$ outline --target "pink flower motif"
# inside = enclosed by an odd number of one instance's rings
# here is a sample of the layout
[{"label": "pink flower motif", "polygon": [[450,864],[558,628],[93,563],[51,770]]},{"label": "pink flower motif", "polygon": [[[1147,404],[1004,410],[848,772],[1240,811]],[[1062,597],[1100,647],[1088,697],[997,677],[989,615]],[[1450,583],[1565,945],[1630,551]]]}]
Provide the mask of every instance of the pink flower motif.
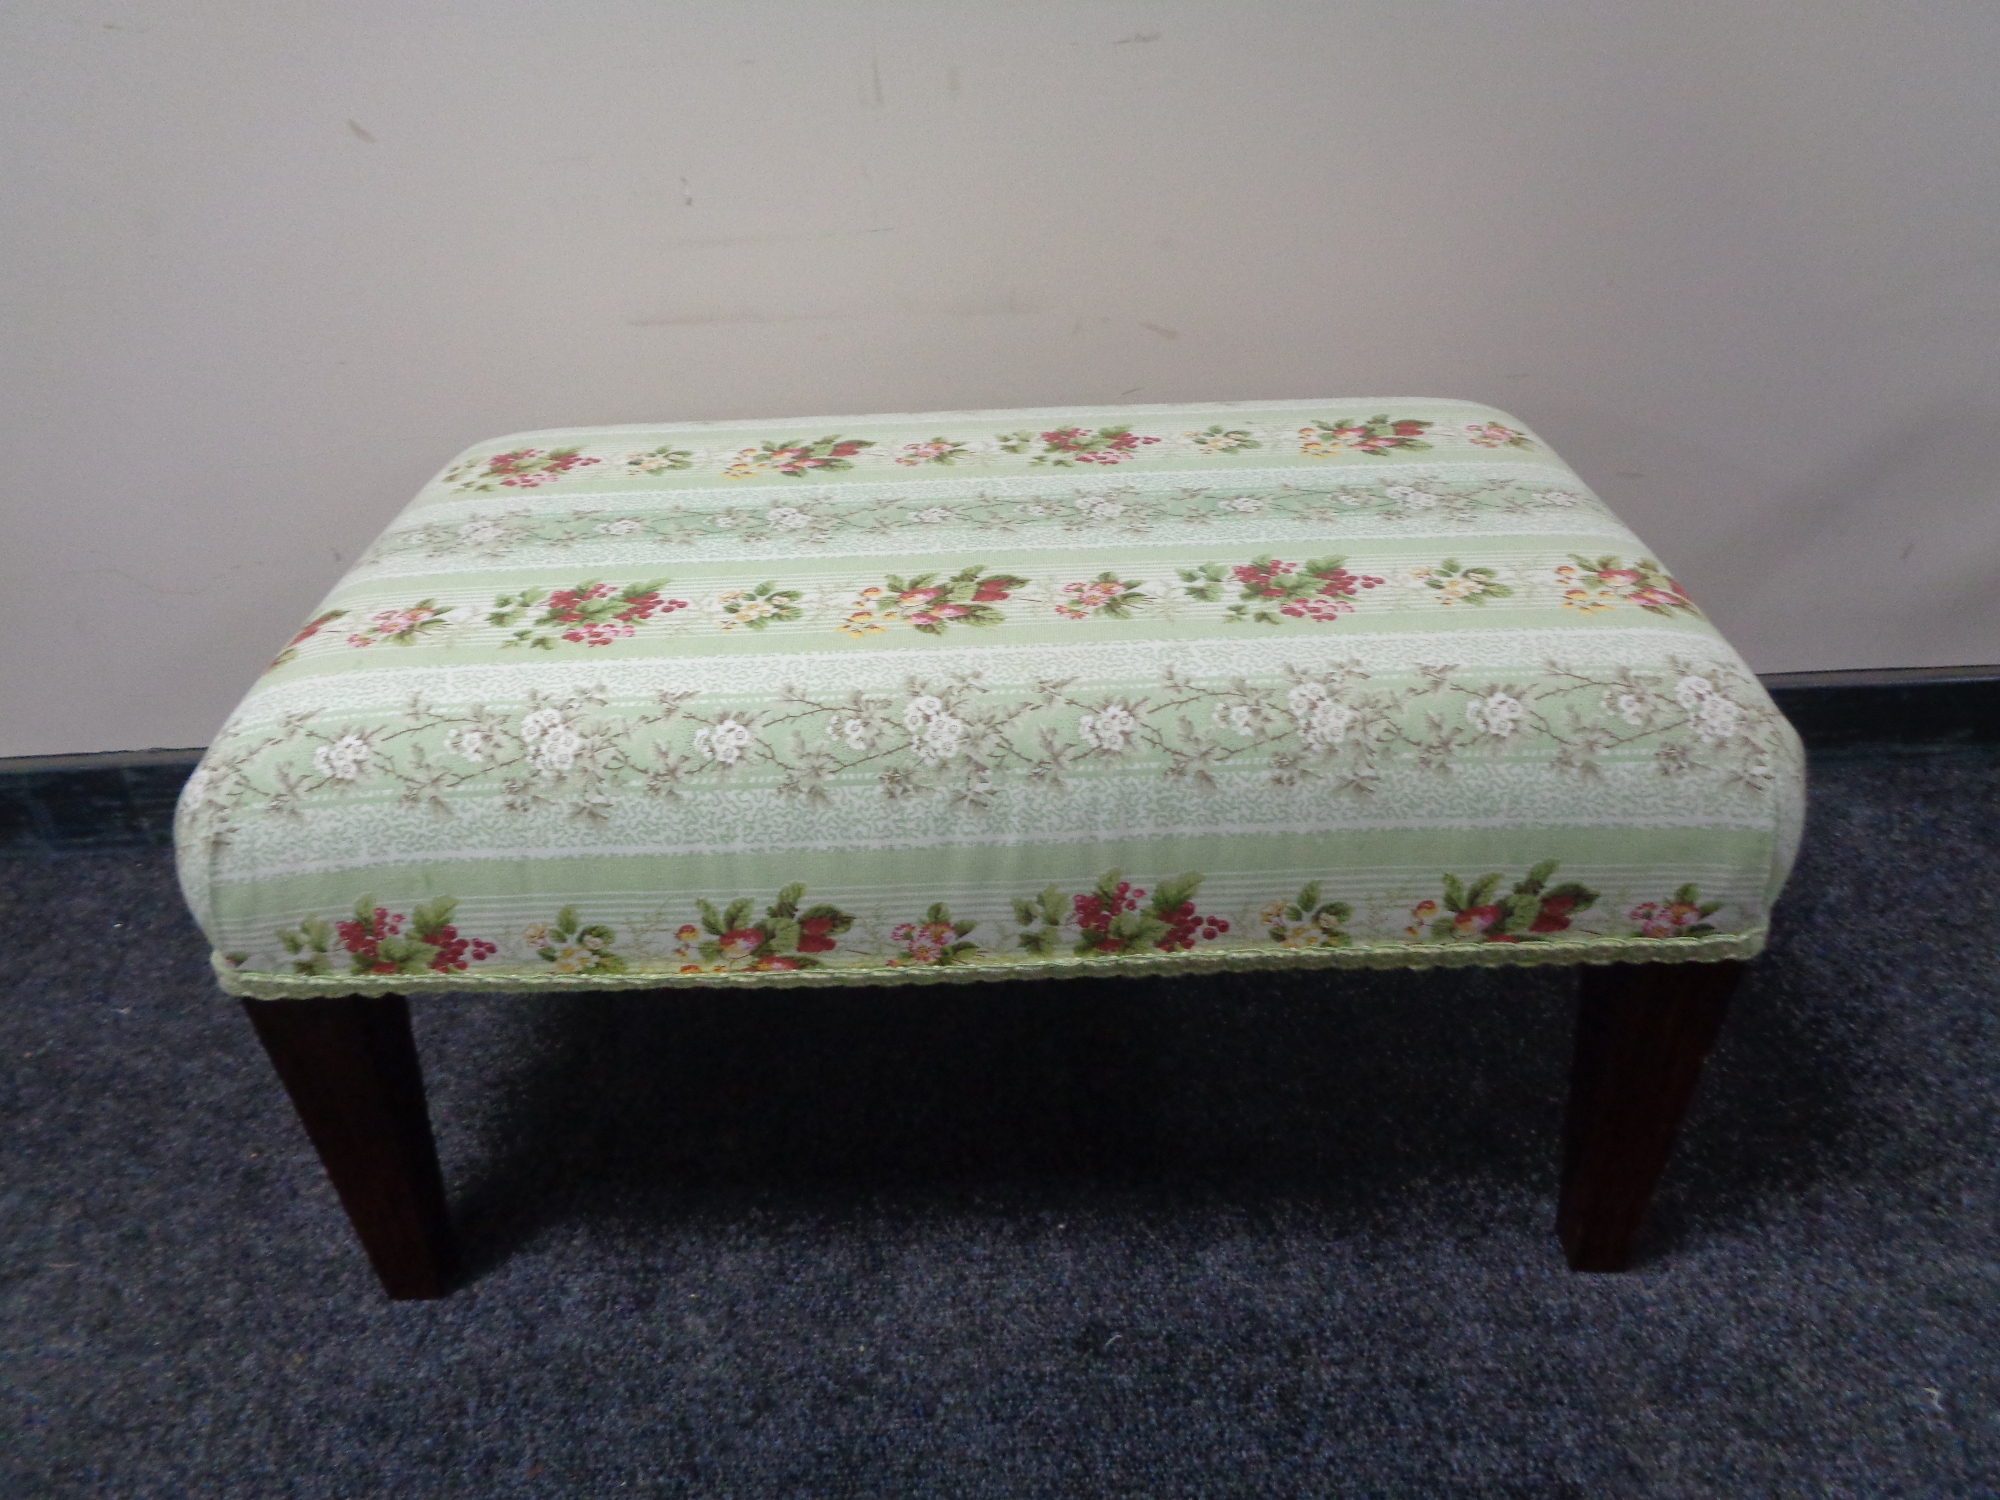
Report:
[{"label": "pink flower motif", "polygon": [[1693,903],[1676,902],[1663,905],[1656,903],[1648,902],[1634,908],[1628,915],[1639,926],[1639,935],[1649,938],[1664,939],[1681,936],[1685,930],[1701,920],[1701,909]]},{"label": "pink flower motif", "polygon": [[948,949],[959,937],[951,923],[939,922],[901,924],[891,930],[891,940],[904,948],[909,959],[922,964],[934,964],[944,957]]},{"label": "pink flower motif", "polygon": [[1106,605],[1129,597],[1137,602],[1138,590],[1119,580],[1098,579],[1065,584],[1059,592],[1062,597],[1054,606],[1056,613],[1064,619],[1084,620]]},{"label": "pink flower motif", "polygon": [[759,928],[736,929],[722,935],[718,942],[722,952],[727,957],[746,957],[764,942],[766,936]]},{"label": "pink flower motif", "polygon": [[901,452],[895,456],[894,463],[905,466],[917,466],[954,456],[961,446],[948,440],[941,439],[905,444]]},{"label": "pink flower motif", "polygon": [[1661,589],[1648,587],[1634,590],[1626,597],[1643,606],[1651,606],[1662,609],[1683,606],[1688,602],[1684,596]]},{"label": "pink flower motif", "polygon": [[1481,424],[1468,424],[1465,430],[1473,444],[1488,448],[1497,448],[1510,445],[1524,447],[1530,446],[1524,433],[1497,422],[1489,422]]},{"label": "pink flower motif", "polygon": [[1466,909],[1453,914],[1453,926],[1457,935],[1463,937],[1474,937],[1483,935],[1502,917],[1499,906],[1490,904]]}]

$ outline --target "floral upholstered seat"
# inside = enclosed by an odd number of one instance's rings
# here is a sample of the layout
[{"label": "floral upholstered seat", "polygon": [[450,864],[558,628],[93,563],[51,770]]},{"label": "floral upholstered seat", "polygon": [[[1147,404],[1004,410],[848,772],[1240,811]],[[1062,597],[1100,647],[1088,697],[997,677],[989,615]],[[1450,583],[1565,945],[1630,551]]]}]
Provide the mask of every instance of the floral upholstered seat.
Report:
[{"label": "floral upholstered seat", "polygon": [[431,482],[320,605],[225,725],[184,794],[177,833],[183,878],[226,990],[251,997],[677,985],[843,983],[1302,965],[1399,966],[1742,958],[1758,951],[1800,831],[1799,743],[1757,682],[1664,566],[1521,422],[1460,401],[1371,399],[965,413],[568,429],[477,445]]}]

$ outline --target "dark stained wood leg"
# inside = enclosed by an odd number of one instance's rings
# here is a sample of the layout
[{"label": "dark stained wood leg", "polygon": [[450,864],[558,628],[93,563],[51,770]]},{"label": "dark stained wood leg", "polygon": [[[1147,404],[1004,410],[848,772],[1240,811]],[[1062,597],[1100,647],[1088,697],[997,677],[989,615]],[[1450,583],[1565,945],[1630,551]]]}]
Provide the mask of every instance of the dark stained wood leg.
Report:
[{"label": "dark stained wood leg", "polygon": [[276,1069],[389,1297],[399,1300],[447,1296],[457,1258],[405,1000],[399,997],[352,997],[242,1002],[259,1038]]},{"label": "dark stained wood leg", "polygon": [[1737,962],[1589,966],[1582,971],[1557,1230],[1572,1270],[1616,1273],[1628,1267],[1645,1216],[1707,1056],[1745,965]]}]

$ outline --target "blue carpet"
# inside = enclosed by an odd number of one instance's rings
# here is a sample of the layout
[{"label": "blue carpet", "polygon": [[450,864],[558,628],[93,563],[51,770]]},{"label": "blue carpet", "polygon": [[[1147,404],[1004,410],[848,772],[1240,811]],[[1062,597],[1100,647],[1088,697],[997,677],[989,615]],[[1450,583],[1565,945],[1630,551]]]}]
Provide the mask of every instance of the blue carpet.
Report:
[{"label": "blue carpet", "polygon": [[1635,1273],[1572,1277],[1550,1233],[1572,978],[1560,973],[1217,978],[744,996],[435,1002],[415,1007],[443,1158],[474,1267],[465,1290],[438,1304],[385,1303],[239,1010],[215,993],[161,851],[82,853],[0,864],[0,973],[10,1037],[5,1069],[3,1478],[8,1496],[954,1496],[1994,1494],[2000,1487],[2000,956],[2000,759],[1976,753],[1817,767],[1807,848],[1772,951],[1754,967],[1703,1087]]}]

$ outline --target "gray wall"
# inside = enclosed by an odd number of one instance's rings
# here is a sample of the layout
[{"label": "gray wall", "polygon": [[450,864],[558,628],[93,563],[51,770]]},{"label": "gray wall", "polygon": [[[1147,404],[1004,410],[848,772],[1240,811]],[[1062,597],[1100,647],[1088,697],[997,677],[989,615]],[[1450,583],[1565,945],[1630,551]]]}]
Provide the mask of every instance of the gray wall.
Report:
[{"label": "gray wall", "polygon": [[2000,484],[1992,457],[2000,400],[2000,5],[1839,0],[1222,3],[741,3],[23,0],[0,9],[0,456],[0,755],[200,744],[355,551],[463,444],[555,424],[1142,400],[1430,393],[1497,402],[1541,430],[1672,565],[1760,671],[2000,661]]}]

